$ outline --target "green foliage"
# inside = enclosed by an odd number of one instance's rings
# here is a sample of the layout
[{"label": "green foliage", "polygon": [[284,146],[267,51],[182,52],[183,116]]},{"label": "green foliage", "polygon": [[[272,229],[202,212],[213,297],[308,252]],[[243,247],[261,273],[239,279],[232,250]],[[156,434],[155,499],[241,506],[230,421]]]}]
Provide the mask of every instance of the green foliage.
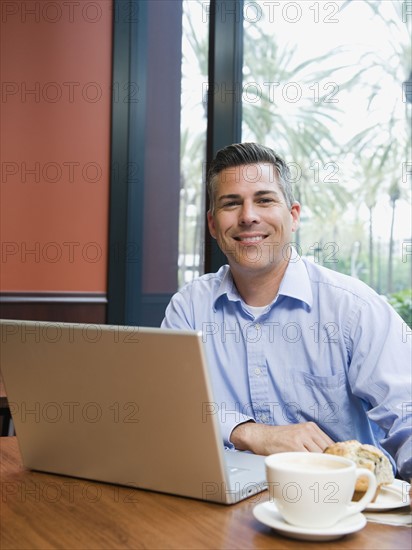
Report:
[{"label": "green foliage", "polygon": [[395,293],[390,294],[388,297],[389,302],[408,325],[408,326],[412,328],[412,289],[405,289]]},{"label": "green foliage", "polygon": [[[381,294],[387,295],[411,286],[410,268],[401,258],[400,238],[394,230],[400,209],[411,197],[410,180],[404,177],[403,168],[410,158],[411,136],[411,105],[404,102],[401,90],[411,71],[412,50],[411,29],[403,15],[404,2],[373,0],[358,2],[347,0],[340,4],[339,19],[342,25],[356,23],[358,13],[363,13],[364,23],[382,30],[382,49],[366,40],[353,50],[350,39],[335,47],[326,39],[322,48],[301,52],[299,32],[283,36],[277,32],[283,22],[268,26],[264,24],[266,2],[261,1],[263,18],[256,22],[244,20],[243,71],[242,115],[242,140],[260,142],[274,148],[290,163],[296,199],[302,204],[301,228],[295,236],[302,254],[327,267],[363,280]],[[184,257],[201,258],[204,221],[204,181],[206,118],[205,99],[199,95],[199,107],[191,111],[182,129],[181,164],[182,168],[180,234],[179,252]],[[197,67],[197,87],[207,82],[208,54],[207,32],[199,32],[199,14],[203,13],[203,0],[184,0],[185,57],[181,72],[189,79],[188,91],[184,98],[192,97],[193,66]],[[389,205],[386,225],[384,235],[380,229],[382,206]],[[360,115],[363,124],[351,124]],[[303,35],[305,45],[310,39]]]},{"label": "green foliage", "polygon": [[[384,23],[387,31],[382,38],[382,50],[366,43],[360,46],[358,59],[349,56],[346,44],[324,51],[316,57],[297,56],[299,36],[279,41],[276,35],[262,25],[246,25],[244,43],[244,73],[246,81],[255,83],[261,88],[260,101],[251,99],[243,103],[243,131],[247,137],[273,147],[299,167],[299,176],[294,179],[295,196],[302,205],[302,229],[296,237],[303,253],[314,257],[314,261],[361,279],[381,293],[389,293],[410,286],[410,278],[399,262],[394,232],[398,204],[410,198],[410,183],[400,176],[400,169],[410,157],[410,106],[402,103],[402,94],[395,93],[383,104],[387,88],[399,90],[411,71],[411,32],[402,15],[402,3],[370,0],[363,5],[370,10],[369,24],[378,26]],[[303,92],[299,101],[280,101],[280,94],[270,94],[267,84],[272,80],[279,84],[296,83]],[[363,128],[354,124],[346,142],[338,139],[338,129],[352,113],[359,102],[365,117]],[[391,225],[385,238],[377,237],[377,214],[384,200],[391,206]],[[355,19],[361,2],[347,1],[340,8],[341,18]],[[340,92],[329,99],[310,94],[315,90],[314,82],[321,89]]]}]

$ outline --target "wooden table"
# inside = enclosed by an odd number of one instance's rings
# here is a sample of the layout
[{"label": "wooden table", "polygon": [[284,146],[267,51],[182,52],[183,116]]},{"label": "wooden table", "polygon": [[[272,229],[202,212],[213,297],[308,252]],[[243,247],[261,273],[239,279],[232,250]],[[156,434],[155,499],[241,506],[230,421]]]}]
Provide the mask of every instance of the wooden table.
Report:
[{"label": "wooden table", "polygon": [[255,520],[252,511],[256,503],[267,500],[267,492],[252,497],[238,504],[227,506],[77,479],[25,470],[22,465],[16,437],[4,437],[0,439],[1,473],[0,549],[11,549],[141,549],[296,549],[306,548],[410,550],[412,529],[405,527],[395,527],[369,523],[363,530],[335,541],[326,543],[296,541],[284,537]]}]

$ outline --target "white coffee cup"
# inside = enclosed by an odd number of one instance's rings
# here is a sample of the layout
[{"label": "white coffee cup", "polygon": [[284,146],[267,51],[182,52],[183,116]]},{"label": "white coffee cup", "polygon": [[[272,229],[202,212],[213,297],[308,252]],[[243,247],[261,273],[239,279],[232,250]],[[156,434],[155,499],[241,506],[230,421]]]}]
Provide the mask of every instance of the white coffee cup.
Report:
[{"label": "white coffee cup", "polygon": [[[269,499],[275,502],[279,512],[288,523],[299,527],[320,528],[330,527],[345,517],[361,512],[373,498],[377,487],[375,475],[367,469],[357,468],[354,462],[346,458],[328,454],[304,452],[286,452],[271,455],[265,458],[265,462],[269,493]],[[356,503],[351,502],[357,478],[361,476],[367,477],[369,482],[368,488],[364,496]]]}]

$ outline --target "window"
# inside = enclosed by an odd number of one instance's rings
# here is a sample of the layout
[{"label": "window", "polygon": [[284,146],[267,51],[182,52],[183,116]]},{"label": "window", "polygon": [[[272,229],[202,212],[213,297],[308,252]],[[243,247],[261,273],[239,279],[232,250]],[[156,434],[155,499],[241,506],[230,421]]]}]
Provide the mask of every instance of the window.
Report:
[{"label": "window", "polygon": [[274,148],[288,161],[297,198],[302,204],[303,216],[296,244],[301,253],[326,266],[362,279],[381,293],[389,293],[410,287],[411,221],[410,197],[411,151],[411,102],[406,99],[407,81],[411,71],[411,15],[406,13],[406,1],[274,2],[245,0],[243,11],[244,35],[244,54],[242,100],[242,141],[258,141]]},{"label": "window", "polygon": [[[263,0],[129,0],[126,12],[137,17],[115,19],[114,61],[114,83],[123,86],[138,85],[138,103],[113,102],[112,167],[119,168],[111,184],[111,220],[108,322],[158,326],[173,292],[205,271],[216,271],[226,260],[204,228],[206,215],[205,177],[206,165],[221,147],[242,140],[258,141],[274,148],[289,162],[297,199],[303,204],[302,224],[295,238],[300,253],[324,265],[362,279],[383,294],[411,290],[410,265],[412,254],[410,198],[411,162],[411,15],[409,2],[366,0],[295,2]],[[124,6],[123,0],[114,0],[116,6]]]},{"label": "window", "polygon": [[198,0],[183,0],[182,57],[181,123],[180,147],[181,173],[179,228],[179,267],[178,282],[179,288],[204,272],[204,263],[205,192],[206,142],[207,120],[208,56],[209,21],[208,23],[209,2]]}]

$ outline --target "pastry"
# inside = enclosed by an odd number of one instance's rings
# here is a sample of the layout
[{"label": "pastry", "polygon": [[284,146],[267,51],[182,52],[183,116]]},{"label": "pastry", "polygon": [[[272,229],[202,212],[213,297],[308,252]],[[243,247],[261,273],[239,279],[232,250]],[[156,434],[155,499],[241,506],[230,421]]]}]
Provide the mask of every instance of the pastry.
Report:
[{"label": "pastry", "polygon": [[[371,471],[375,474],[377,483],[377,489],[372,502],[376,500],[382,486],[391,484],[394,480],[394,476],[391,464],[388,458],[381,450],[374,446],[369,444],[362,444],[356,440],[347,440],[349,441],[338,442],[326,448],[325,453],[344,457],[353,460],[359,468],[365,468]],[[356,483],[353,500],[359,500],[367,490],[368,485],[368,481],[366,477],[360,476]]]}]

